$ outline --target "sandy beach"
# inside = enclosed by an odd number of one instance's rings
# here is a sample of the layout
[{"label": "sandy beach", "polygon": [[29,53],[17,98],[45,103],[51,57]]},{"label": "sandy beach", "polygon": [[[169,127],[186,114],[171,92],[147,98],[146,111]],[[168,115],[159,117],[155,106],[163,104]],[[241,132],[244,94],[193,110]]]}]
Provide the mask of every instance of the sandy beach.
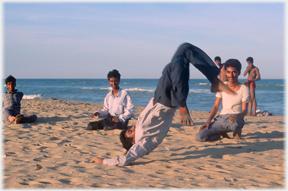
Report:
[{"label": "sandy beach", "polygon": [[[206,122],[210,112],[198,111],[189,111],[196,125],[192,126],[183,126],[179,124],[179,112],[177,111],[170,129],[162,144],[150,154],[137,160],[128,166],[121,167],[90,163],[92,157],[110,158],[122,154],[124,150],[119,140],[120,130],[104,131],[89,131],[85,130],[89,122],[96,120],[89,118],[95,110],[102,109],[102,104],[83,102],[56,100],[21,100],[22,108],[21,113],[28,114],[36,114],[39,118],[34,124],[2,125],[3,133],[2,140],[3,150],[2,154],[3,164],[2,180],[4,188],[73,188],[77,189],[84,188],[196,188],[227,188],[231,189],[238,188],[248,189],[263,188],[276,188],[281,189],[285,188],[285,159],[284,144],[285,120],[284,116],[254,117],[245,117],[246,124],[243,129],[241,142],[230,139],[224,139],[213,142],[195,142],[195,136],[200,126]],[[144,107],[136,106],[135,118],[129,122],[129,126],[136,124],[137,118]],[[232,138],[232,133],[228,134]]]}]

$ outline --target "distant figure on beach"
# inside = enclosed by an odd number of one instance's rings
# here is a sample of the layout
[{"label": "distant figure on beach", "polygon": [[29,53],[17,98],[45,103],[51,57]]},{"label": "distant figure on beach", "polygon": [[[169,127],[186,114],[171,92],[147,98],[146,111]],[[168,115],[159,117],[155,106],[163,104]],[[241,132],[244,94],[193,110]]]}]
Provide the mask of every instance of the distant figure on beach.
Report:
[{"label": "distant figure on beach", "polygon": [[36,115],[23,115],[20,113],[21,107],[21,103],[20,103],[22,99],[24,94],[22,92],[18,92],[16,88],[15,90],[16,84],[16,79],[11,75],[5,79],[6,87],[8,90],[8,92],[5,92],[3,96],[3,109],[4,107],[3,115],[3,119],[4,123],[9,124],[30,123],[34,122],[38,119]]},{"label": "distant figure on beach", "polygon": [[120,166],[127,165],[138,158],[148,154],[158,146],[163,140],[167,134],[172,122],[176,110],[179,106],[180,114],[180,123],[186,125],[192,125],[194,124],[191,118],[186,104],[186,100],[189,92],[189,87],[188,83],[189,79],[189,63],[192,63],[196,68],[202,72],[211,83],[211,92],[224,91],[235,96],[235,92],[231,90],[222,82],[217,77],[219,71],[218,67],[214,64],[213,60],[200,49],[192,44],[184,43],[178,48],[171,61],[164,69],[160,78],[154,95],[146,107],[139,116],[136,126],[132,126],[131,128],[120,133],[120,139],[124,148],[128,151],[126,155],[121,155],[117,157],[110,159],[93,158],[90,162],[102,163],[110,165],[116,165]]},{"label": "distant figure on beach", "polygon": [[[248,64],[248,65],[243,75],[246,76],[247,72],[248,74],[248,79],[243,83],[249,87],[250,91],[249,107],[248,116],[257,116],[256,115],[256,109],[257,105],[255,91],[256,86],[255,81],[257,81],[261,79],[259,69],[253,65],[253,59],[252,57],[248,57],[246,60]],[[252,111],[252,104],[253,106],[253,114],[251,115]]]},{"label": "distant figure on beach", "polygon": [[[224,66],[228,80],[228,82],[224,82],[229,88],[237,93],[236,97],[224,92],[216,92],[216,100],[210,112],[209,118],[206,123],[199,128],[199,131],[196,135],[196,141],[202,141],[200,142],[208,141],[212,141],[219,140],[223,135],[223,138],[229,138],[227,132],[233,132],[234,139],[241,140],[241,135],[242,129],[244,125],[244,117],[247,113],[247,105],[249,98],[249,91],[248,87],[238,82],[238,77],[241,71],[241,63],[236,59],[230,59],[225,62]],[[214,122],[210,123],[218,111],[222,100],[222,109],[220,113],[214,120]]]},{"label": "distant figure on beach", "polygon": [[106,130],[121,129],[126,129],[129,121],[135,112],[135,107],[129,94],[126,90],[124,90],[119,87],[120,79],[120,73],[114,69],[108,73],[107,77],[110,85],[112,89],[106,96],[104,100],[104,105],[103,110],[95,111],[91,117],[92,118],[105,118],[99,121],[91,122],[88,125],[87,130],[98,130],[102,129]]},{"label": "distant figure on beach", "polygon": [[225,70],[223,66],[225,65],[221,63],[221,58],[218,56],[217,55],[214,59],[215,62],[218,66],[220,71],[219,74],[219,78],[222,82],[227,81],[227,78]]}]

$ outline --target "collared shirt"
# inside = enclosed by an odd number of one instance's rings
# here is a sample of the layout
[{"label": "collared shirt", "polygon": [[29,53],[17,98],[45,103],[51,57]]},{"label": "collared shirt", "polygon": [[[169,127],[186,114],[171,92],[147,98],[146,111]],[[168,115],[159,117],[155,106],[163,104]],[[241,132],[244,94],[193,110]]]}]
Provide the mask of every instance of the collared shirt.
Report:
[{"label": "collared shirt", "polygon": [[100,113],[98,117],[103,118],[107,117],[108,113],[110,113],[110,115],[118,118],[120,122],[124,123],[126,119],[131,118],[135,112],[135,107],[129,94],[126,90],[122,90],[120,87],[117,96],[114,96],[112,91],[107,94],[104,100],[104,106],[102,110],[95,111]]},{"label": "collared shirt", "polygon": [[177,108],[173,108],[162,105],[164,104],[156,103],[153,107],[153,98],[152,98],[146,108],[142,112],[139,117],[135,129],[135,143],[129,150],[126,155],[121,155],[117,157],[110,159],[104,159],[103,162],[104,164],[122,166],[126,165],[139,158],[150,153],[153,150],[161,143],[166,136],[171,125],[176,109]]},{"label": "collared shirt", "polygon": [[5,92],[3,96],[3,108],[6,109],[15,109],[19,111],[20,111],[21,107],[21,103],[20,103],[24,94],[21,92],[17,92],[17,91],[16,89],[13,93]]}]

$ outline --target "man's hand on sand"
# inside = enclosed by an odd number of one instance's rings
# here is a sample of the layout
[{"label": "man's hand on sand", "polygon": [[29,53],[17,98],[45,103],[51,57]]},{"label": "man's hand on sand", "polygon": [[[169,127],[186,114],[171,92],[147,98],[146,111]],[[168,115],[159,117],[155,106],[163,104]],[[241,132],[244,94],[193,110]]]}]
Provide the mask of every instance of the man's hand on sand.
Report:
[{"label": "man's hand on sand", "polygon": [[194,125],[194,123],[191,117],[190,116],[187,106],[183,106],[185,107],[179,107],[180,117],[180,123],[184,125]]},{"label": "man's hand on sand", "polygon": [[91,163],[99,163],[103,164],[103,160],[105,159],[97,158],[93,158],[91,161]]},{"label": "man's hand on sand", "polygon": [[92,113],[94,114],[90,117],[93,118],[97,116],[99,116],[99,112],[94,112],[96,113]]}]

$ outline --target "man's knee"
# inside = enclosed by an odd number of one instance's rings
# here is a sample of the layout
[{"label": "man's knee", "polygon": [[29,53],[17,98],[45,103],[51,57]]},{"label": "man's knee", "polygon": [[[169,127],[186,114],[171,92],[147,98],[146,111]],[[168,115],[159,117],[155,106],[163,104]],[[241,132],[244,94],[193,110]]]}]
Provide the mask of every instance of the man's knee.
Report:
[{"label": "man's knee", "polygon": [[201,131],[197,133],[195,137],[195,140],[198,142],[205,142],[205,138],[203,137],[203,133]]}]

